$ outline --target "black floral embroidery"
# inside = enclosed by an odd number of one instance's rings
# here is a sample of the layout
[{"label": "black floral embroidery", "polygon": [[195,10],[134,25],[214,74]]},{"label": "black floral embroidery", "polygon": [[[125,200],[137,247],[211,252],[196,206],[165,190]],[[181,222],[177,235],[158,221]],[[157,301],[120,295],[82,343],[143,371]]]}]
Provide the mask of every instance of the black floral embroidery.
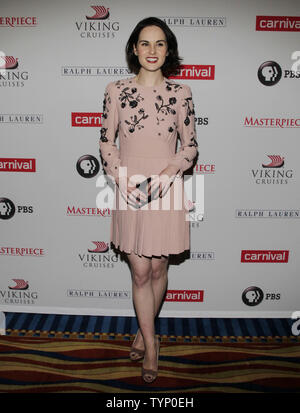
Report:
[{"label": "black floral embroidery", "polygon": [[175,93],[177,93],[181,88],[182,90],[182,86],[178,84],[166,81],[166,89],[167,91],[171,91]]},{"label": "black floral embroidery", "polygon": [[144,100],[144,99],[139,93],[135,96],[133,95],[137,93],[137,89],[133,87],[134,88],[124,87],[126,88],[122,89],[119,99],[121,102],[121,108],[125,108],[127,104],[127,102],[130,108],[134,108],[138,106],[138,103]]},{"label": "black floral embroidery", "polygon": [[133,133],[134,132],[136,127],[140,130],[140,129],[144,128],[144,125],[140,124],[140,121],[144,119],[148,118],[149,115],[145,114],[145,112],[143,108],[142,108],[137,112],[142,116],[138,119],[137,115],[130,116],[131,120],[131,122],[130,122],[127,120],[125,120],[125,122],[128,126],[129,125],[128,131],[131,133]]},{"label": "black floral embroidery", "polygon": [[[156,98],[160,103],[159,105],[157,102],[155,102],[155,106],[158,114],[159,113],[161,112],[164,115],[172,114],[174,115],[176,114],[176,110],[170,106],[177,104],[176,103],[177,101],[176,97],[170,97],[167,104],[166,102],[165,104],[164,100],[161,95],[156,96]],[[158,116],[156,117],[157,121],[157,125],[159,125],[160,121],[164,121],[166,119],[164,118],[159,118]]]},{"label": "black floral embroidery", "polygon": [[187,127],[190,123],[190,116],[195,114],[194,108],[193,105],[192,97],[187,97],[189,98],[185,98],[185,102],[182,106],[186,108],[186,116],[184,122],[184,123]]}]

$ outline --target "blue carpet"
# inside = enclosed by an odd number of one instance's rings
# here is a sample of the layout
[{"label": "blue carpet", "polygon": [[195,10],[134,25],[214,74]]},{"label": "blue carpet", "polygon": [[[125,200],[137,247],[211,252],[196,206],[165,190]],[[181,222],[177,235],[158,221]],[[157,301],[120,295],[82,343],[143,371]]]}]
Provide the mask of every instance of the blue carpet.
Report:
[{"label": "blue carpet", "polygon": [[[272,318],[268,319],[240,318],[193,318],[189,319],[185,318],[158,318],[156,321],[156,333],[162,336],[177,337],[271,337],[292,337],[291,325],[295,321],[291,319],[276,319]],[[77,333],[83,335],[88,333],[93,334],[132,335],[136,333],[138,327],[136,317],[108,316],[67,315],[20,313],[6,312],[6,331],[8,335],[18,331],[22,336],[27,332],[39,334],[42,332],[48,332],[54,334],[62,333],[67,334]]]}]

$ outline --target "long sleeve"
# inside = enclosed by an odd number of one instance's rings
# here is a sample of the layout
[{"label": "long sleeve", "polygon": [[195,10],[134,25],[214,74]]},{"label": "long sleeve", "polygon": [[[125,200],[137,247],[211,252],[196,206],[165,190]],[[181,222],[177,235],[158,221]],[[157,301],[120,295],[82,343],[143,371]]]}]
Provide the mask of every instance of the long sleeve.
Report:
[{"label": "long sleeve", "polygon": [[119,154],[119,150],[116,144],[115,145],[115,140],[118,135],[118,125],[119,121],[118,117],[117,100],[114,91],[115,90],[113,82],[109,82],[105,89],[103,104],[102,127],[100,132],[101,136],[99,140],[99,151],[104,171],[115,178],[119,176],[119,169],[121,161]]},{"label": "long sleeve", "polygon": [[180,100],[178,118],[178,125],[177,129],[179,133],[181,142],[181,146],[175,155],[168,164],[176,166],[179,170],[176,175],[180,177],[183,175],[184,171],[188,169],[192,166],[194,158],[198,155],[198,146],[196,134],[195,118],[195,114],[193,100],[191,90],[188,85],[184,85],[183,90],[182,96]]}]

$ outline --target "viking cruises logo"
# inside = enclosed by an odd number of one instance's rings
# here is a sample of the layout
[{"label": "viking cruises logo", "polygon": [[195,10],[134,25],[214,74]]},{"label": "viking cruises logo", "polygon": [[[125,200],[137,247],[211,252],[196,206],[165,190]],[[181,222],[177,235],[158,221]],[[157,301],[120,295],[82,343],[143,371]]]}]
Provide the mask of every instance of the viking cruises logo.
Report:
[{"label": "viking cruises logo", "polygon": [[7,287],[12,290],[27,290],[29,287],[28,281],[26,281],[22,279],[12,279],[14,280],[11,280],[15,282],[15,286],[9,287],[11,286]]},{"label": "viking cruises logo", "polygon": [[16,278],[11,280],[15,284],[8,286],[8,290],[0,290],[0,304],[25,305],[34,305],[38,297],[38,293],[35,291],[31,291],[29,287],[29,283],[23,279]]},{"label": "viking cruises logo", "polygon": [[83,267],[89,269],[110,268],[114,268],[114,263],[118,262],[118,256],[114,253],[110,253],[109,243],[102,241],[92,241],[94,248],[87,248],[88,253],[79,253],[78,256],[81,263]]},{"label": "viking cruises logo", "polygon": [[265,185],[274,184],[288,184],[289,180],[293,178],[293,169],[284,169],[285,163],[285,158],[280,155],[267,155],[270,161],[269,163],[262,163],[262,168],[257,170],[252,169],[251,172],[253,178],[256,184],[261,184]]},{"label": "viking cruises logo", "polygon": [[26,84],[24,82],[28,80],[28,72],[24,71],[16,70],[19,66],[19,59],[13,56],[7,56],[0,52],[0,87],[22,87]]},{"label": "viking cruises logo", "polygon": [[86,39],[111,39],[115,38],[116,34],[119,30],[119,21],[110,20],[110,9],[103,6],[89,6],[94,10],[90,13],[95,13],[89,16],[85,15],[86,21],[79,21],[75,22],[75,26],[80,35],[81,38]]}]

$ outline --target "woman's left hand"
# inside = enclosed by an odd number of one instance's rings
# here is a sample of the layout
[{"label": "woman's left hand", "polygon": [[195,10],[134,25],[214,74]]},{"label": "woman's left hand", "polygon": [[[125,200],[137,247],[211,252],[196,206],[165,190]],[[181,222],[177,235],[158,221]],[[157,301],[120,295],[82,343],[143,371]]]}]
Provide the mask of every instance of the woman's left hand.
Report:
[{"label": "woman's left hand", "polygon": [[164,196],[166,192],[167,192],[175,178],[178,171],[178,168],[173,166],[168,166],[160,172],[159,175],[154,175],[148,185],[148,193],[149,197],[150,195],[153,190],[153,194],[159,187],[159,191],[158,196],[160,197]]}]

